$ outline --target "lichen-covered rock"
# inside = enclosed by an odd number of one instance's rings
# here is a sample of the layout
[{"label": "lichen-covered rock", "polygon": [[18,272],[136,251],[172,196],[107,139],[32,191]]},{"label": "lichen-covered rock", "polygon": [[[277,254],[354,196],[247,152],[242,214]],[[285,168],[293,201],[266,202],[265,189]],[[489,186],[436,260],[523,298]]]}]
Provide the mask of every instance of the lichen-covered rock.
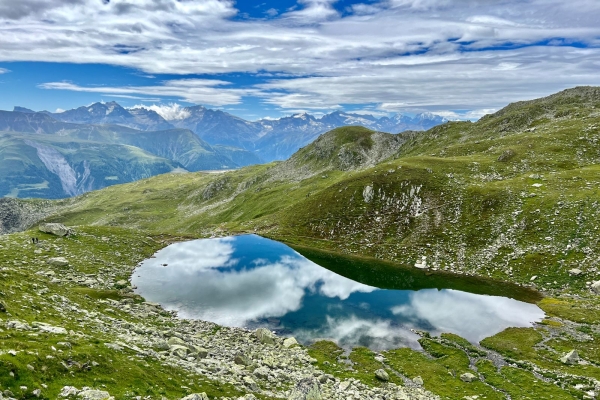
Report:
[{"label": "lichen-covered rock", "polygon": [[469,383],[474,381],[478,378],[473,374],[468,372],[460,375],[460,379],[464,382]]},{"label": "lichen-covered rock", "polygon": [[293,337],[291,337],[284,340],[283,345],[285,348],[289,348],[295,345],[299,345],[298,344],[297,340]]},{"label": "lichen-covered rock", "polygon": [[67,397],[77,395],[78,392],[79,394],[79,389],[75,387],[71,386],[64,386],[61,390],[59,394],[60,397]]},{"label": "lichen-covered rock", "polygon": [[297,383],[288,399],[289,400],[322,400],[321,392],[319,384],[317,380],[313,378],[306,378],[301,380]]},{"label": "lichen-covered rock", "polygon": [[265,328],[259,328],[254,332],[254,336],[258,338],[260,342],[264,343],[265,344],[274,344],[275,342],[275,337],[273,333],[267,329]]},{"label": "lichen-covered rock", "polygon": [[594,282],[591,286],[591,289],[594,293],[599,294],[600,294],[600,281],[596,281],[598,282]]},{"label": "lichen-covered rock", "polygon": [[385,382],[389,381],[390,378],[388,374],[385,370],[381,369],[379,369],[375,371],[375,376],[380,380]]},{"label": "lichen-covered rock", "polygon": [[251,364],[253,362],[252,361],[249,357],[242,353],[239,353],[235,355],[234,359],[234,363],[238,365],[242,365],[247,366]]},{"label": "lichen-covered rock", "polygon": [[42,232],[52,234],[54,235],[63,237],[72,234],[72,230],[64,225],[59,223],[44,223],[39,226],[39,230]]},{"label": "lichen-covered rock", "polygon": [[578,354],[577,350],[571,350],[571,351],[564,355],[560,360],[563,364],[572,365],[576,364],[579,362],[580,358]]}]

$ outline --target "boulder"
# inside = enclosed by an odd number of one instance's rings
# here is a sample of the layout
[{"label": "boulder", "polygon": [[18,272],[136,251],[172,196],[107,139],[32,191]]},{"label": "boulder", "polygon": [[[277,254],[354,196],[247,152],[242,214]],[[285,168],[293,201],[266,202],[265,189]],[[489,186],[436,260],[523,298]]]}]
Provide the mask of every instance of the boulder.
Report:
[{"label": "boulder", "polygon": [[257,391],[260,389],[259,387],[253,379],[247,376],[244,376],[243,378],[243,382],[247,388],[248,386],[248,388],[253,391]]},{"label": "boulder", "polygon": [[64,335],[68,334],[68,332],[65,328],[53,326],[45,323],[37,322],[33,322],[32,325],[40,330],[40,331],[48,333],[57,334],[64,334]]},{"label": "boulder", "polygon": [[208,350],[204,348],[195,346],[194,349],[194,354],[195,358],[199,359],[203,359],[207,357],[208,355]]},{"label": "boulder", "polygon": [[560,360],[563,364],[572,365],[576,364],[579,362],[580,358],[578,354],[577,350],[571,350],[571,351],[564,355]]},{"label": "boulder", "polygon": [[242,365],[247,366],[251,364],[253,362],[252,361],[249,357],[242,353],[238,353],[234,358],[234,363],[238,365]]},{"label": "boulder", "polygon": [[317,380],[313,378],[304,378],[297,383],[288,398],[288,400],[321,400],[322,398],[321,392],[319,384]]},{"label": "boulder", "polygon": [[185,346],[175,345],[171,345],[173,346],[170,346],[170,350],[171,354],[183,359],[187,358],[187,353],[188,355],[189,349]]},{"label": "boulder", "polygon": [[375,371],[375,376],[380,380],[385,382],[389,381],[390,378],[387,372],[383,369],[379,369]]},{"label": "boulder", "polygon": [[275,342],[275,336],[272,332],[265,328],[259,328],[254,332],[254,336],[258,338],[261,343],[268,344],[274,344]]},{"label": "boulder", "polygon": [[39,230],[42,232],[51,234],[62,237],[67,236],[73,233],[72,229],[69,228],[62,224],[58,223],[44,223],[39,226]]},{"label": "boulder", "polygon": [[299,345],[298,344],[297,340],[293,337],[291,337],[284,340],[283,345],[285,348],[289,348],[295,345]]},{"label": "boulder", "polygon": [[171,337],[167,342],[169,345],[170,346],[178,345],[179,346],[187,346],[187,343],[183,340],[177,337]]},{"label": "boulder", "polygon": [[181,399],[182,400],[210,400],[205,392],[202,393],[197,393],[189,395]]},{"label": "boulder", "polygon": [[60,267],[67,266],[69,265],[69,261],[66,258],[62,257],[52,257],[54,258],[49,258],[47,262],[51,265],[54,266]]},{"label": "boulder", "polygon": [[419,385],[423,385],[424,383],[423,379],[420,377],[422,376],[418,376],[412,379],[412,380],[415,384]]},{"label": "boulder", "polygon": [[114,400],[114,397],[110,396],[109,392],[97,390],[83,390],[77,394],[77,397],[81,398],[83,400]]},{"label": "boulder", "polygon": [[474,374],[468,372],[460,375],[460,379],[464,382],[465,382],[469,383],[474,381],[478,379],[477,378]]},{"label": "boulder", "polygon": [[582,270],[578,269],[579,268],[575,268],[568,271],[570,275],[577,276],[581,275],[582,274]]},{"label": "boulder", "polygon": [[598,282],[594,282],[591,286],[591,289],[594,293],[599,294],[600,294],[600,281],[596,281]]},{"label": "boulder", "polygon": [[256,369],[255,369],[253,373],[255,376],[261,379],[267,379],[269,375],[269,369],[265,367],[260,367]]},{"label": "boulder", "polygon": [[75,388],[77,387],[69,386],[64,386],[61,390],[59,394],[60,397],[67,397],[77,395],[78,392],[79,394],[79,389]]}]

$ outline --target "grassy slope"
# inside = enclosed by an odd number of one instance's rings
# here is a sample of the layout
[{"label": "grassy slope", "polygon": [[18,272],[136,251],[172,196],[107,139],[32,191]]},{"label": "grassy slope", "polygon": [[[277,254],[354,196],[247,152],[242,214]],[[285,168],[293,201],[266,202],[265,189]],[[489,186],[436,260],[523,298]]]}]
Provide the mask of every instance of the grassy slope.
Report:
[{"label": "grassy slope", "polygon": [[[551,319],[516,336],[510,330],[485,340],[482,344],[510,364],[494,367],[487,358],[472,359],[485,384],[518,398],[581,398],[598,374],[597,343],[598,320],[589,317],[600,310],[600,302],[586,289],[586,281],[597,280],[598,244],[599,155],[597,142],[600,138],[600,90],[582,88],[537,101],[513,105],[476,123],[448,123],[419,135],[407,134],[407,141],[396,157],[367,170],[345,172],[329,170],[299,181],[276,181],[280,170],[287,168],[285,163],[251,167],[225,175],[191,174],[183,176],[161,176],[88,194],[61,203],[62,211],[51,219],[75,225],[114,225],[201,236],[214,233],[257,232],[298,246],[383,259],[397,263],[392,268],[410,267],[426,255],[429,266],[439,269],[494,278],[536,287],[556,297],[538,302]],[[473,352],[446,350],[455,347],[436,337],[437,345],[425,346],[432,358],[405,349],[388,353],[389,367],[411,378],[417,373],[424,377],[425,387],[449,399],[484,393],[494,399],[488,389],[476,390],[456,377],[441,379],[443,371],[465,371],[465,358]],[[590,365],[567,367],[557,362],[562,353],[577,347]],[[319,362],[339,357],[335,349],[324,345],[313,350]],[[331,132],[342,140],[352,140],[355,127]],[[374,367],[370,362],[361,362],[362,353],[356,353],[356,367],[368,372]],[[374,197],[366,203],[363,193],[367,185],[373,188]],[[577,267],[584,273],[572,277],[567,270]],[[515,361],[515,349],[526,347]],[[310,145],[302,153],[310,153]]]}]

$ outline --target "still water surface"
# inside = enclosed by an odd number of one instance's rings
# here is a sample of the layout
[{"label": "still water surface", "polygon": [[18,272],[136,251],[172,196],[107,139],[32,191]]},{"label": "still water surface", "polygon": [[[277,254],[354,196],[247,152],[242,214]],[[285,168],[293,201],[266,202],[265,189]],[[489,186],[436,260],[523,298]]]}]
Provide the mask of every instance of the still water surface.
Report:
[{"label": "still water surface", "polygon": [[319,339],[331,339],[344,347],[365,346],[378,350],[407,346],[419,349],[418,338],[410,329],[426,330],[435,335],[444,332],[456,333],[474,343],[510,327],[525,327],[544,318],[544,313],[535,305],[503,297],[482,295],[447,289],[405,290],[383,290],[348,279],[315,264],[284,244],[254,235],[246,235],[226,238],[198,240],[170,245],[142,263],[134,273],[132,283],[138,287],[137,292],[149,301],[161,303],[166,310],[177,310],[180,318],[208,320],[222,325],[249,328],[266,327],[284,336],[294,336],[303,344]]}]

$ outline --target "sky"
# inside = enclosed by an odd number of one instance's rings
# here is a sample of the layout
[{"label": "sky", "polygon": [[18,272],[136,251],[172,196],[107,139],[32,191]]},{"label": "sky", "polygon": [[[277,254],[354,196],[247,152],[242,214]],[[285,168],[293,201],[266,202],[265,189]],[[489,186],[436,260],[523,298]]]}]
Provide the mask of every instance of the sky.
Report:
[{"label": "sky", "polygon": [[600,0],[361,0],[273,0],[263,1],[197,0],[0,0],[0,109],[11,110],[15,104],[37,110],[64,110],[99,101],[116,101],[126,107],[155,105],[158,109],[196,104],[221,109],[250,120],[306,112],[317,115],[339,110],[384,115],[429,111],[454,119],[475,119],[513,102],[541,97],[577,85],[600,85]]}]

